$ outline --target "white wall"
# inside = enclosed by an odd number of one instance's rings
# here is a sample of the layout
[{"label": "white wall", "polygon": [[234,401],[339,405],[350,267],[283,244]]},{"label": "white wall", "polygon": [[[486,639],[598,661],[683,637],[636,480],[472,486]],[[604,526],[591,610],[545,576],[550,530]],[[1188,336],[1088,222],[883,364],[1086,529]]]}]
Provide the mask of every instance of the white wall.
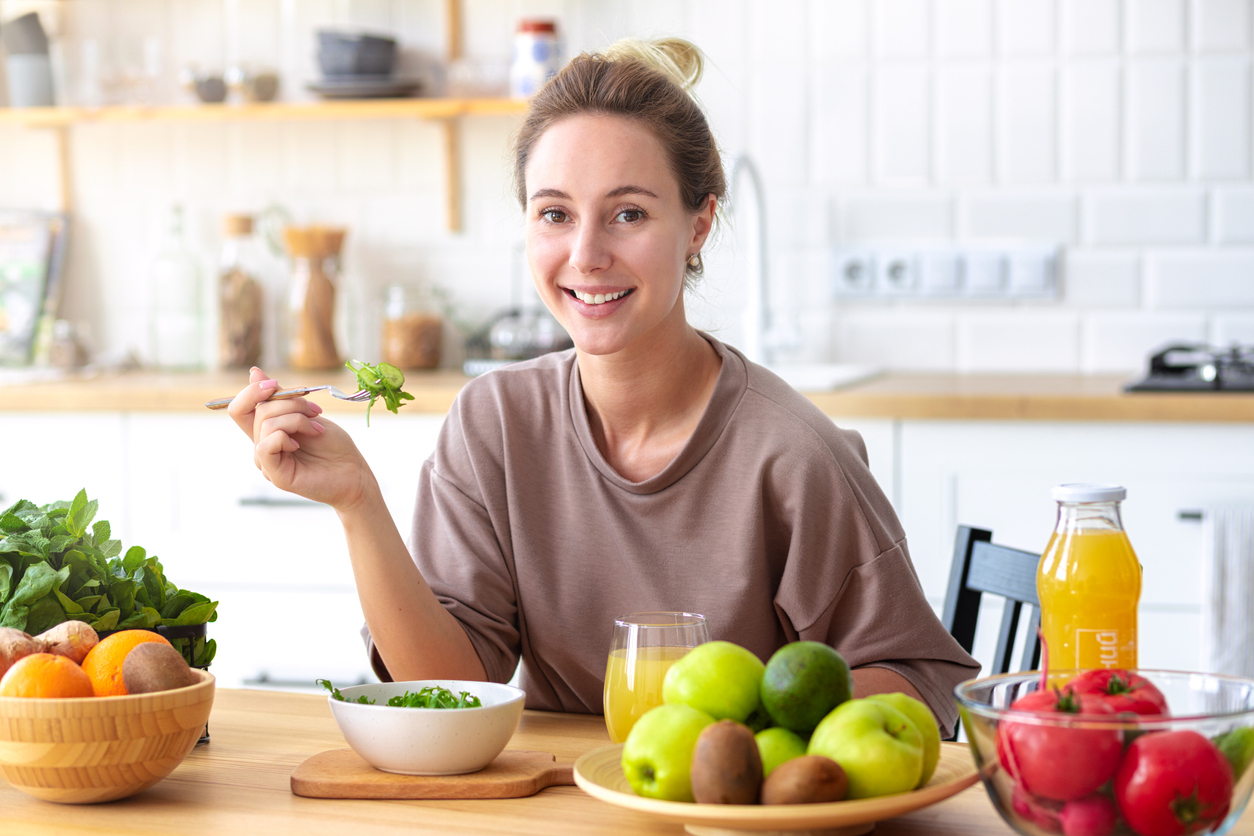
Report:
[{"label": "white wall", "polygon": [[[557,14],[571,50],[594,48],[623,35],[681,34],[698,42],[712,63],[699,91],[726,154],[752,153],[765,174],[775,298],[806,331],[806,358],[869,362],[894,368],[975,371],[1129,372],[1141,367],[1148,350],[1171,339],[1254,342],[1254,89],[1254,0],[472,0],[465,0],[466,50],[471,58],[505,61],[513,22],[521,14]],[[200,247],[213,254],[219,213],[280,203],[302,220],[348,223],[348,291],[355,299],[376,299],[383,284],[403,277],[434,281],[451,290],[472,322],[509,303],[521,220],[510,197],[506,150],[513,118],[483,118],[463,123],[464,233],[445,231],[439,132],[418,121],[83,125],[73,129],[76,218],[65,316],[90,324],[98,349],[145,351],[146,274],[168,204],[187,203]],[[84,37],[124,46],[160,36],[168,74],[190,61],[217,66],[234,59],[268,62],[283,70],[285,98],[306,98],[302,83],[316,76],[312,28],[333,23],[396,31],[408,49],[406,69],[426,72],[443,51],[444,0],[78,0],[37,5],[58,11],[69,60]],[[1004,236],[1053,240],[1065,245],[1063,296],[1056,301],[1007,303],[832,302],[828,295],[830,250],[836,243],[880,239],[954,239]],[[47,132],[0,126],[0,207],[55,205],[55,147]],[[742,281],[734,230],[729,228],[708,261],[707,282],[694,306],[699,321],[736,343]],[[173,102],[185,96],[166,80],[153,95]],[[31,4],[0,0],[0,20]],[[371,357],[377,348],[349,346]]]}]

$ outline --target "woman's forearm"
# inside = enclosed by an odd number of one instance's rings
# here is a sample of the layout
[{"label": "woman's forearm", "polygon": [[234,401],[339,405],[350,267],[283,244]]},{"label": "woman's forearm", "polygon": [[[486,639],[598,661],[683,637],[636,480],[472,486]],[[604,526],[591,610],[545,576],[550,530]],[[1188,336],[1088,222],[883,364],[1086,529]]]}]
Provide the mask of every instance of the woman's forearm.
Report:
[{"label": "woman's forearm", "polygon": [[926,703],[916,688],[904,677],[892,670],[886,668],[866,666],[852,670],[853,686],[854,697],[859,698],[872,694],[900,692]]},{"label": "woman's forearm", "polygon": [[368,495],[352,509],[338,511],[346,536],[357,590],[364,616],[377,650],[395,680],[442,679],[485,680],[487,672],[461,625],[440,603],[414,563],[377,487],[374,483]]}]

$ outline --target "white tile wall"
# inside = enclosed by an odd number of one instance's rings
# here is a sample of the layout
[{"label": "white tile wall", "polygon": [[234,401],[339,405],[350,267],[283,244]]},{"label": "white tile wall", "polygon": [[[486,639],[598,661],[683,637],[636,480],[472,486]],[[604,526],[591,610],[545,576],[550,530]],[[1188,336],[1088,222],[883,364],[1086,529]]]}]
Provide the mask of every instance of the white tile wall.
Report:
[{"label": "white tile wall", "polygon": [[[465,53],[500,66],[507,60],[513,20],[527,14],[559,17],[570,53],[626,36],[676,34],[694,39],[710,59],[699,93],[725,155],[754,154],[765,176],[772,269],[788,280],[790,311],[808,337],[800,356],[912,369],[964,370],[1135,371],[1156,342],[1173,339],[1254,340],[1254,0],[643,0],[464,0]],[[88,328],[100,352],[146,351],[147,273],[169,205],[186,203],[193,239],[211,265],[221,212],[281,204],[299,220],[350,223],[344,298],[374,306],[384,284],[399,279],[435,280],[451,292],[466,323],[476,323],[511,300],[519,220],[511,189],[507,150],[514,118],[466,119],[462,135],[463,233],[446,232],[440,131],[416,120],[277,123],[112,123],[77,126],[71,130],[76,214],[64,314]],[[156,100],[187,102],[173,72],[191,62],[217,67],[233,59],[273,64],[283,73],[283,98],[308,99],[304,83],[317,75],[312,30],[325,25],[392,30],[402,39],[402,66],[438,85],[446,22],[444,0],[53,0],[70,65],[94,39],[111,72],[141,55],[145,38],[160,40],[163,75],[152,87]],[[844,242],[978,239],[1023,236],[1064,246],[1059,299],[1029,304],[833,301],[827,295],[830,247]],[[0,207],[55,207],[57,151],[49,133],[0,125]],[[711,251],[699,309],[731,338],[738,334],[743,278],[735,236],[728,234]],[[0,0],[0,20],[28,4],[23,0]],[[285,281],[277,268],[267,283],[277,296]]]}]

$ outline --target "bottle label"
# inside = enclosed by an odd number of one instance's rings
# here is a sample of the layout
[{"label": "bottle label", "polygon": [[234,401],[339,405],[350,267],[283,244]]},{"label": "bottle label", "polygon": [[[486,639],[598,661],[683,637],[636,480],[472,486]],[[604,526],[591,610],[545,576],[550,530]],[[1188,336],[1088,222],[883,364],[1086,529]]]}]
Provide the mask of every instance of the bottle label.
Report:
[{"label": "bottle label", "polygon": [[1104,668],[1108,669],[1130,667],[1121,663],[1121,656],[1124,649],[1119,630],[1077,628],[1075,632],[1076,668]]}]

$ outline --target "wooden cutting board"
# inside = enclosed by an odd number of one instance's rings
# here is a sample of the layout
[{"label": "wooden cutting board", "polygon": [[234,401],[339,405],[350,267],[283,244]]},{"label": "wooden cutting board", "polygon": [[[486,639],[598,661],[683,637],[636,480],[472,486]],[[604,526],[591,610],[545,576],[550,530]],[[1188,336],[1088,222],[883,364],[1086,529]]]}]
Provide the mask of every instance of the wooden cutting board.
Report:
[{"label": "wooden cutting board", "polygon": [[522,750],[506,750],[484,769],[476,773],[448,776],[407,776],[380,771],[371,766],[351,749],[338,749],[323,752],[309,758],[296,767],[291,776],[291,792],[302,797],[350,799],[470,799],[513,798],[529,796],[549,786],[574,785],[572,764],[557,764],[552,753]]}]

